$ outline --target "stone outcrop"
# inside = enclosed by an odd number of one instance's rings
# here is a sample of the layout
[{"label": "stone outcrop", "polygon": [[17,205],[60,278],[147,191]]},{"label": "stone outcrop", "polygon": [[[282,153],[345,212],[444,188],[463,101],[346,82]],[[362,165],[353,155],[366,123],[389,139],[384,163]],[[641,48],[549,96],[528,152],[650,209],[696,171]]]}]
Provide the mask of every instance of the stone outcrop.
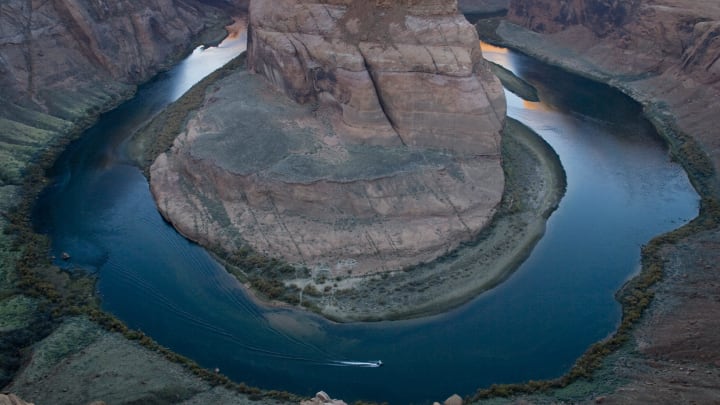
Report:
[{"label": "stone outcrop", "polygon": [[[200,32],[229,20],[227,12],[200,0],[105,1],[101,0],[54,0],[42,2],[11,0],[0,3],[0,128],[4,145],[0,149],[0,181],[4,184],[18,184],[25,167],[45,146],[75,127],[86,118],[113,106],[133,93],[135,85],[147,80],[181,56]],[[206,2],[225,8],[241,4],[218,0]]]},{"label": "stone outcrop", "polygon": [[373,2],[272,0],[251,3],[249,68],[259,74],[238,73],[216,84],[199,111],[191,115],[185,132],[181,133],[170,152],[159,157],[151,168],[151,188],[162,214],[190,239],[234,253],[247,244],[257,251],[339,277],[394,270],[433,260],[475,236],[489,221],[501,199],[504,184],[500,155],[500,134],[506,113],[501,85],[484,64],[473,28],[457,12],[456,1]]}]

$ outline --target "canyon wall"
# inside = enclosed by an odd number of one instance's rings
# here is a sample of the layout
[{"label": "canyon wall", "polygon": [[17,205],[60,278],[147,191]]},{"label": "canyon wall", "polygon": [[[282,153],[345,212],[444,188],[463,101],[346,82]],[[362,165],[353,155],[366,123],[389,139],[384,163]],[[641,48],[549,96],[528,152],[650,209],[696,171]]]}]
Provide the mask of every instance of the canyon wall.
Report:
[{"label": "canyon wall", "polygon": [[600,396],[584,401],[599,403],[632,403],[683,402],[710,403],[717,400],[720,386],[717,369],[720,364],[717,360],[719,314],[717,258],[720,244],[720,231],[717,201],[720,197],[720,135],[720,2],[713,0],[512,0],[508,19],[512,22],[502,21],[495,33],[502,42],[540,59],[614,86],[637,100],[644,106],[646,115],[667,138],[675,158],[684,165],[702,199],[700,217],[678,232],[664,235],[653,241],[662,247],[654,255],[643,249],[644,274],[652,274],[655,265],[662,267],[662,278],[649,288],[654,298],[630,334],[629,343],[620,356],[610,356],[606,361],[605,372],[597,373],[592,377],[601,391],[609,379],[624,382]]},{"label": "canyon wall", "polygon": [[[16,245],[17,230],[6,227],[22,195],[24,182],[42,180],[29,174],[27,169],[41,158],[52,159],[56,153],[48,150],[63,143],[91,124],[98,114],[115,106],[132,95],[137,85],[178,60],[204,32],[210,34],[206,39],[219,39],[233,12],[242,6],[242,0],[150,0],[146,1],[66,0],[2,0],[0,6],[0,228],[6,231],[0,234],[0,314],[3,320],[0,335],[0,386],[4,386],[27,359],[25,355],[35,339],[49,332],[48,309],[37,309],[45,306],[42,300],[21,295],[24,287],[19,288],[20,266],[27,271],[26,247]],[[63,284],[50,270],[48,285]],[[39,266],[44,252],[31,260]],[[33,277],[40,277],[32,270]],[[39,187],[43,184],[30,184]]]},{"label": "canyon wall", "polygon": [[[634,0],[630,1],[610,0],[512,0],[507,20],[515,24],[532,30],[540,35],[525,34],[505,22],[498,29],[500,36],[521,47],[529,53],[615,85],[643,103],[657,119],[698,141],[703,151],[710,157],[713,167],[695,168],[708,178],[720,170],[720,138],[716,134],[720,112],[720,38],[720,3],[716,1],[668,0]],[[720,188],[716,180],[712,187],[716,193]]]},{"label": "canyon wall", "polygon": [[[165,0],[137,1],[72,0],[30,1],[11,0],[0,3],[0,94],[0,130],[2,134],[0,149],[0,181],[3,185],[18,184],[27,165],[44,147],[74,128],[82,126],[85,119],[111,107],[132,94],[136,85],[145,81],[187,52],[190,44],[202,32],[228,21],[228,11],[243,5],[239,1]],[[223,34],[217,29],[215,36]]]}]

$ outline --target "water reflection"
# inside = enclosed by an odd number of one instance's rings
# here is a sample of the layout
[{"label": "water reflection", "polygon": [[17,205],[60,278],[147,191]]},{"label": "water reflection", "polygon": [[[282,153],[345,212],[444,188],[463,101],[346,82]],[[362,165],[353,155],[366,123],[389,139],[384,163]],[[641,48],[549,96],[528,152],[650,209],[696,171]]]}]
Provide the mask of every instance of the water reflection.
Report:
[{"label": "water reflection", "polygon": [[[245,19],[236,19],[234,23],[226,28],[229,34],[223,42],[217,46],[213,47],[207,47],[203,45],[198,46],[187,58],[173,69],[175,78],[171,96],[173,100],[180,97],[201,78],[206,76],[238,55],[238,50],[244,50],[247,42],[247,27]],[[207,62],[208,58],[212,60],[212,64]]]}]

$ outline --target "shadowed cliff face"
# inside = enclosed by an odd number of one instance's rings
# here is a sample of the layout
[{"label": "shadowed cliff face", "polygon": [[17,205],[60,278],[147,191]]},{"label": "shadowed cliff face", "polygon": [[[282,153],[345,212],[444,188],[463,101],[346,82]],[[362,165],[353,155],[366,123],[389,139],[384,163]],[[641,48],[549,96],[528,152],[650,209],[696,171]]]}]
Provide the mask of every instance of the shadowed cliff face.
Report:
[{"label": "shadowed cliff face", "polygon": [[[622,50],[627,54],[625,63],[616,59],[612,51],[608,49],[609,63],[632,65],[636,56],[648,59],[647,66],[637,66],[636,71],[658,73],[673,67],[708,83],[720,80],[720,66],[717,62],[720,55],[720,43],[716,39],[720,34],[720,3],[713,1],[667,0],[633,0],[629,1],[611,0],[515,0],[511,2],[508,19],[517,24],[541,33],[552,34],[568,31],[588,30],[611,47]],[[565,39],[570,41],[570,34]]]},{"label": "shadowed cliff face", "polygon": [[240,1],[211,0],[213,7],[200,0],[155,0],[147,1],[63,0],[37,1],[9,0],[0,3],[0,94],[0,129],[7,147],[0,148],[3,163],[0,169],[0,179],[3,184],[17,184],[24,169],[40,149],[71,129],[80,121],[113,105],[133,92],[135,85],[147,80],[184,52],[199,33],[228,19],[228,11],[242,5]]}]

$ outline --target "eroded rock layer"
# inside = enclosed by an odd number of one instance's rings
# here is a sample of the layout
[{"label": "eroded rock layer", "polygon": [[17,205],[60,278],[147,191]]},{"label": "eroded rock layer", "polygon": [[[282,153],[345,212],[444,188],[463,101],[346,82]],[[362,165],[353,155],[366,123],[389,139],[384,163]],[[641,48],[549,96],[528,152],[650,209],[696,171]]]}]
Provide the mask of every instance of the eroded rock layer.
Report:
[{"label": "eroded rock layer", "polygon": [[434,259],[475,236],[487,224],[501,198],[504,185],[499,146],[505,112],[504,97],[498,80],[490,74],[480,53],[475,31],[457,12],[456,1],[416,1],[401,5],[395,2],[338,1],[317,2],[280,0],[251,3],[249,67],[260,75],[240,71],[216,84],[169,152],[159,157],[151,168],[151,187],[162,214],[187,236],[206,245],[219,246],[231,252],[247,244],[264,254],[332,272],[335,276],[393,270]]}]

